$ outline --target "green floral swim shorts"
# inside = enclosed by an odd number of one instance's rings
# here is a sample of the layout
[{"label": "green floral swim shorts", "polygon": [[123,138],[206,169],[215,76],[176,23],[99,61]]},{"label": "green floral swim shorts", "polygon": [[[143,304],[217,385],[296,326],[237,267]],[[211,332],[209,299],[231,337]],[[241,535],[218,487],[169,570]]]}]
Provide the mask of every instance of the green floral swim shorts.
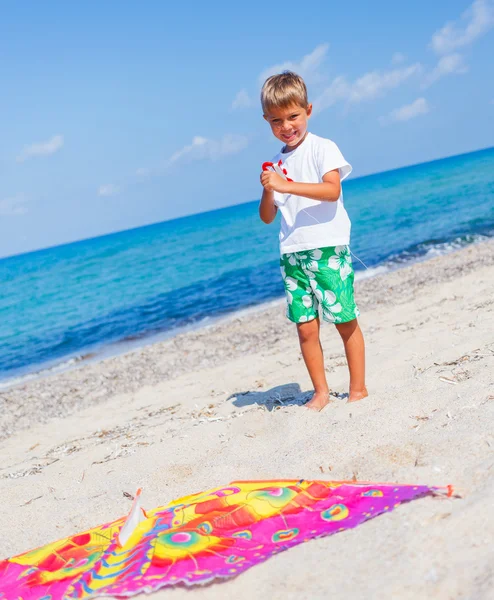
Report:
[{"label": "green floral swim shorts", "polygon": [[351,255],[348,246],[338,246],[319,248],[281,255],[280,264],[281,271],[284,282],[287,301],[287,318],[296,323],[301,323],[313,320],[319,315],[325,320],[336,324],[348,322],[356,318],[360,314],[355,302],[353,285],[354,277]]}]

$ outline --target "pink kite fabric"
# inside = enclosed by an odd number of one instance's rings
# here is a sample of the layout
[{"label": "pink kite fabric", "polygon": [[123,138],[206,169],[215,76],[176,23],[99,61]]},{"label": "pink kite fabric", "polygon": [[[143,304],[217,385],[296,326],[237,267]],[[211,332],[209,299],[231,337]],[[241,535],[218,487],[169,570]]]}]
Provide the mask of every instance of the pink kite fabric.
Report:
[{"label": "pink kite fabric", "polygon": [[154,590],[165,586],[203,584],[218,578],[233,577],[276,554],[300,543],[355,527],[365,521],[418,497],[446,493],[446,489],[423,486],[346,482],[281,480],[277,481],[244,481],[179,499],[166,506],[144,513],[145,517],[122,543],[119,536],[127,518],[123,518],[0,562],[0,600],[72,600],[105,596],[124,597]]}]

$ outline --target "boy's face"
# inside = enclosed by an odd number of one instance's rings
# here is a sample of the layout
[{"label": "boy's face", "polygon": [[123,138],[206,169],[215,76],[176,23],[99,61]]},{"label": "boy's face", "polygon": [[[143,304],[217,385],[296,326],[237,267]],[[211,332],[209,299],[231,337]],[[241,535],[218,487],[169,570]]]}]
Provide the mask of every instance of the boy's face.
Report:
[{"label": "boy's face", "polygon": [[264,116],[265,120],[270,124],[274,136],[285,144],[289,148],[293,150],[304,140],[306,134],[308,123],[312,110],[311,104],[304,108],[294,104],[284,108],[272,108]]}]

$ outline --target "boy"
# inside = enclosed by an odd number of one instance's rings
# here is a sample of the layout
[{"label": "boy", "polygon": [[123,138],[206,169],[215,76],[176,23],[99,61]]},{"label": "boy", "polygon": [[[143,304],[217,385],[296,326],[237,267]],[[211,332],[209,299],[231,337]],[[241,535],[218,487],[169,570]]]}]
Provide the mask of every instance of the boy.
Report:
[{"label": "boy", "polygon": [[320,412],[329,402],[330,393],[325,374],[322,347],[319,340],[320,314],[327,321],[334,323],[343,340],[350,374],[349,403],[367,397],[365,382],[365,350],[363,336],[357,321],[359,313],[354,300],[353,285],[354,276],[349,248],[351,224],[343,204],[340,182],[350,174],[352,169],[333,142],[310,133],[307,128],[312,109],[303,79],[294,73],[286,71],[266,79],[261,92],[261,101],[265,120],[270,124],[273,134],[285,145],[272,162],[279,165],[286,175],[286,179],[271,169],[261,172],[261,182],[264,188],[259,209],[261,219],[266,223],[272,223],[279,209],[281,214],[280,249],[280,265],[285,286],[287,302],[287,318],[296,323],[302,354],[314,387],[314,394],[306,407]]}]

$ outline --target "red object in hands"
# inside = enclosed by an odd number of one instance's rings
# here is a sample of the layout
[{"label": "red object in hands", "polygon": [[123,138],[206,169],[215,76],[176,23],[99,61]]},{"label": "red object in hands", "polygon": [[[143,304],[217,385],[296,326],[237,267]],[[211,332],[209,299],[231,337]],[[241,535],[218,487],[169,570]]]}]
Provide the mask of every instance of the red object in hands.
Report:
[{"label": "red object in hands", "polygon": [[293,180],[288,177],[287,174],[287,170],[283,168],[282,167],[283,163],[280,159],[276,166],[278,167],[278,171],[276,170],[275,165],[273,162],[268,161],[263,163],[262,166],[262,170],[265,171],[271,169],[275,172],[281,171],[285,177],[286,181],[293,182]]}]

